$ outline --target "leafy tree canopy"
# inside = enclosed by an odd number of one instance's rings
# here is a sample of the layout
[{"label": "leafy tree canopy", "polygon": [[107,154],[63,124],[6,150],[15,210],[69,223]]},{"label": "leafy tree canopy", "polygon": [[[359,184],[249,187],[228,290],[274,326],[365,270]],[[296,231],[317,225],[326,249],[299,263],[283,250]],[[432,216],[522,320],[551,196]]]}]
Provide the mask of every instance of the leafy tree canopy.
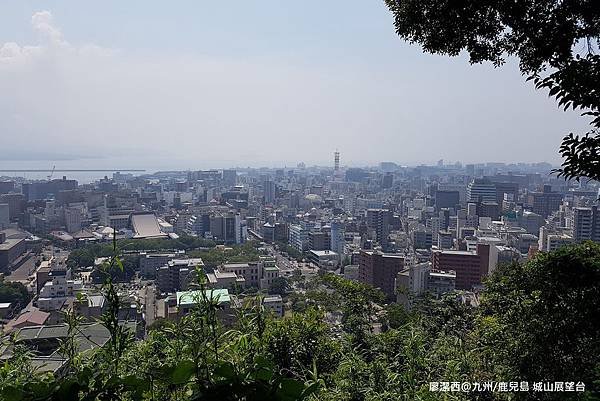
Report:
[{"label": "leafy tree canopy", "polygon": [[516,263],[500,267],[490,278],[481,304],[477,336],[484,350],[493,343],[494,352],[490,354],[490,365],[485,369],[496,370],[505,377],[517,375],[524,380],[582,381],[591,384],[599,379],[600,351],[600,245],[588,242],[580,245],[565,247],[551,253],[543,253],[524,265]]},{"label": "leafy tree canopy", "polygon": [[18,282],[12,282],[0,281],[0,303],[17,303],[22,307],[26,305],[31,300],[31,296],[24,285]]}]

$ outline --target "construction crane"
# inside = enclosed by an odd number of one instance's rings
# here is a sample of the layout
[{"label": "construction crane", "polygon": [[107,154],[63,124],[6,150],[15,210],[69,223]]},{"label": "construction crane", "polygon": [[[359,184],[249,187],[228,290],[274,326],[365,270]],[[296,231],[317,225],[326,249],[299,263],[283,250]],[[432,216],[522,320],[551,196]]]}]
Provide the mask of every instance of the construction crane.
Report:
[{"label": "construction crane", "polygon": [[47,177],[48,180],[52,180],[51,179],[54,173],[56,166],[54,165],[51,171],[50,170],[50,174]]}]

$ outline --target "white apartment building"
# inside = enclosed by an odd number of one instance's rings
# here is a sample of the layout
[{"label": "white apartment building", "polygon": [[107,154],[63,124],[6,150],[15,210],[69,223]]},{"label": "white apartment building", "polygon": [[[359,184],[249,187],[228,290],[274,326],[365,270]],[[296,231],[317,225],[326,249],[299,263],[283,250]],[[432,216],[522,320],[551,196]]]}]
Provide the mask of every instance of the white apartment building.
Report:
[{"label": "white apartment building", "polygon": [[82,280],[67,280],[66,276],[62,275],[52,277],[52,280],[45,283],[43,287],[41,288],[37,303],[38,308],[43,311],[52,311],[61,309],[66,300],[74,296],[79,291],[82,289]]}]

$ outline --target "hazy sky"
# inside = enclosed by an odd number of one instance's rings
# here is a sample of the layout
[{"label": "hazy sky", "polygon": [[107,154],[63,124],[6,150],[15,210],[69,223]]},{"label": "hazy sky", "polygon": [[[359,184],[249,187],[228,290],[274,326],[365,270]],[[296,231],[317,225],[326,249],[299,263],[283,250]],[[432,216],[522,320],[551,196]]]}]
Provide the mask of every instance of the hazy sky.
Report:
[{"label": "hazy sky", "polygon": [[[236,166],[295,166],[300,160],[308,164],[331,164],[334,150],[339,148],[343,165],[359,165],[389,161],[407,164],[444,160],[469,162],[492,161],[560,161],[557,152],[561,137],[570,130],[583,131],[587,123],[575,113],[562,113],[545,92],[537,92],[521,77],[514,62],[495,71],[490,65],[470,66],[464,57],[452,58],[423,54],[418,46],[410,46],[395,35],[392,18],[382,1],[313,0],[297,1],[183,1],[115,0],[102,2],[21,0],[0,2],[0,166],[45,166],[95,168],[117,167],[122,168],[179,169]],[[83,157],[90,160],[68,160]]]}]

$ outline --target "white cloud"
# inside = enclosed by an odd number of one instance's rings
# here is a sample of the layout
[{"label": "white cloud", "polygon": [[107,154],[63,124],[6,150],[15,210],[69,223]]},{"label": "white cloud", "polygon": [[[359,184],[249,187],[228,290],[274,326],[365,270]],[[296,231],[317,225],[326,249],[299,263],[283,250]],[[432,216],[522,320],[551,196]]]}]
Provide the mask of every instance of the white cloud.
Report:
[{"label": "white cloud", "polygon": [[68,45],[68,43],[64,41],[63,35],[59,28],[54,25],[52,13],[49,11],[40,11],[33,14],[31,21],[34,30],[38,32],[53,45],[58,46]]}]

